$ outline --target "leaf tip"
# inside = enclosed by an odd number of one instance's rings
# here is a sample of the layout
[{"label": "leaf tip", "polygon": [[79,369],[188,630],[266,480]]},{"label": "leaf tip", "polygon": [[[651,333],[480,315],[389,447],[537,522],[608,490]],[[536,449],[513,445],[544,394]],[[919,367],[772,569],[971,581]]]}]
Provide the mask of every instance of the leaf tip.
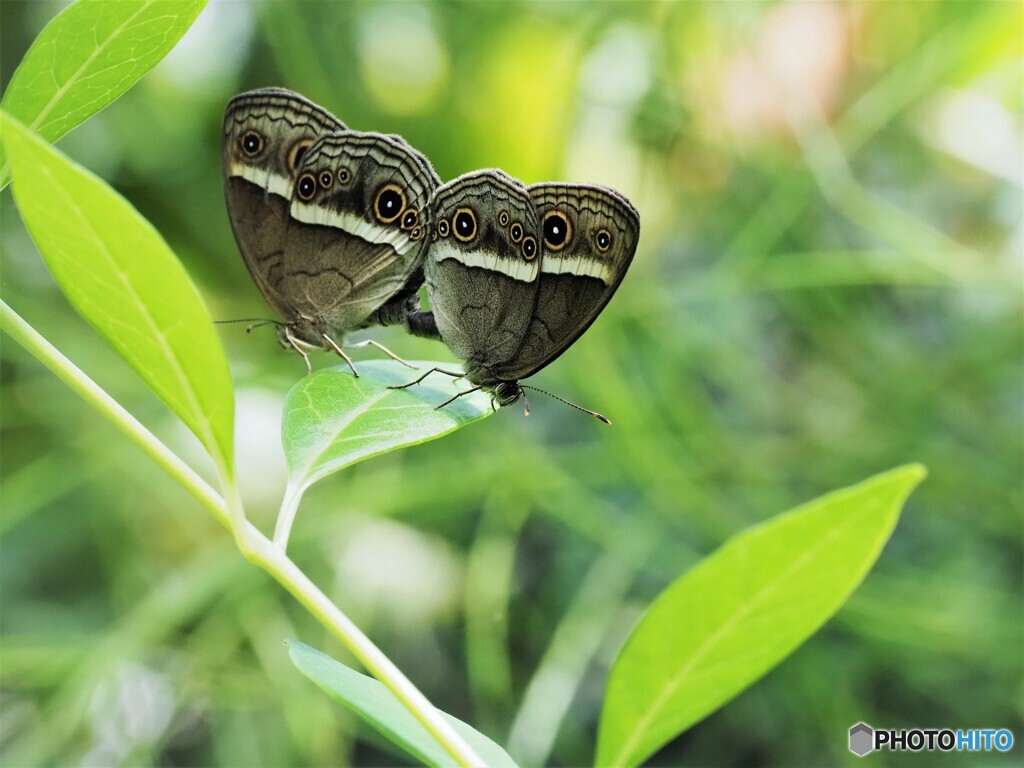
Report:
[{"label": "leaf tip", "polygon": [[898,487],[901,501],[906,499],[909,495],[928,475],[928,468],[923,464],[914,462],[900,466],[880,475],[878,479],[887,481]]},{"label": "leaf tip", "polygon": [[925,479],[929,473],[927,466],[921,463],[915,462],[905,465],[902,468],[919,483]]}]

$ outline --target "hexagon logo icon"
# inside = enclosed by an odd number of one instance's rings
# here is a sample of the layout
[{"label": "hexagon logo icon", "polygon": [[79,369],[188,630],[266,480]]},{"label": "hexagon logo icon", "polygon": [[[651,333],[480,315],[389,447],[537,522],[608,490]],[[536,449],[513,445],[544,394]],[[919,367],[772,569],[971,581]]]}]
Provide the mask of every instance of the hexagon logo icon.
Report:
[{"label": "hexagon logo icon", "polygon": [[865,723],[860,722],[849,729],[849,750],[859,757],[863,757],[874,750],[873,741],[873,737],[874,729]]}]

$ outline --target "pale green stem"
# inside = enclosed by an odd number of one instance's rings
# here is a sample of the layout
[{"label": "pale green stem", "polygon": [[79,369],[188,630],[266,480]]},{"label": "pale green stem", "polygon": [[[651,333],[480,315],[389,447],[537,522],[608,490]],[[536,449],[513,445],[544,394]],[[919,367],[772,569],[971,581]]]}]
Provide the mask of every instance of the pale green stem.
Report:
[{"label": "pale green stem", "polygon": [[10,308],[6,303],[0,300],[0,328],[41,362],[90,405],[112,422],[115,426],[173,478],[194,496],[230,531],[232,528],[227,505],[217,492],[124,408]]},{"label": "pale green stem", "polygon": [[338,608],[336,607],[282,551],[247,522],[247,533],[251,534],[249,559],[261,567],[290,592],[302,605],[337,637],[371,674],[386,685],[390,690],[433,736],[460,766],[485,766],[483,760],[441,714],[370,639]]},{"label": "pale green stem", "polygon": [[88,403],[109,420],[163,469],[211,511],[220,523],[233,533],[243,555],[268,573],[289,592],[315,617],[379,680],[399,699],[457,763],[462,766],[483,766],[484,762],[442,715],[405,676],[340,609],[335,606],[286,555],[283,548],[277,546],[245,519],[237,487],[227,472],[220,472],[227,494],[227,502],[186,464],[117,402],[0,299],[0,328],[53,372]]},{"label": "pale green stem", "polygon": [[305,489],[301,487],[297,487],[289,483],[285,491],[278,514],[273,540],[275,545],[285,552],[293,523],[296,516],[298,506]]}]

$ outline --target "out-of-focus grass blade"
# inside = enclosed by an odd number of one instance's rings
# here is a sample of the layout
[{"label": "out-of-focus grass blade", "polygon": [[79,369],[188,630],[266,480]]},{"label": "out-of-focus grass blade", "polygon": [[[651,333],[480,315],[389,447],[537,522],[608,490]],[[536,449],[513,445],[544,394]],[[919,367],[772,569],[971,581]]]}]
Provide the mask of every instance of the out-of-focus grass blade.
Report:
[{"label": "out-of-focus grass blade", "polygon": [[0,135],[9,155],[13,171],[15,202],[34,241],[65,296],[203,442],[221,470],[231,474],[234,400],[228,363],[206,309],[189,276],[157,231],[123,198],[101,180],[74,163],[6,114],[0,111]]},{"label": "out-of-focus grass blade", "polygon": [[[341,702],[382,735],[417,759],[429,766],[445,766],[456,765],[452,759],[429,733],[385,686],[378,681],[354,671],[322,653],[296,640],[287,641],[290,658],[299,670],[331,696]],[[460,720],[442,713],[454,728],[477,752],[489,768],[514,768],[516,764],[503,749],[488,738]]]},{"label": "out-of-focus grass blade", "polygon": [[405,384],[435,366],[450,370],[453,364],[417,361],[418,372],[391,361],[359,361],[357,379],[344,367],[321,370],[303,378],[287,395],[282,426],[282,439],[289,469],[289,495],[299,494],[317,480],[357,461],[389,451],[435,439],[492,413],[489,395],[478,392],[459,398],[439,411],[434,408],[458,392],[471,386],[462,380],[455,385],[450,377],[435,373],[420,384],[398,390],[388,389],[389,385]]},{"label": "out-of-focus grass blade", "polygon": [[904,500],[926,474],[922,465],[907,465],[825,496],[738,535],[667,588],[648,609],[628,639],[611,670],[599,730],[597,765],[636,766],[673,738],[724,704],[781,662],[838,610],[872,567],[895,526]]},{"label": "out-of-focus grass blade", "polygon": [[[913,261],[900,258],[898,253],[881,250],[814,251],[773,254],[770,259],[755,260],[725,272],[712,272],[703,280],[699,279],[687,286],[681,298],[689,303],[715,301],[730,297],[806,289],[853,286],[947,286],[955,284],[950,276]],[[981,283],[983,275],[973,274],[970,279]]]},{"label": "out-of-focus grass blade", "polygon": [[[206,0],[78,0],[55,17],[34,41],[11,78],[0,107],[48,141],[55,141],[109,104],[125,92],[166,55],[189,28],[206,5]],[[6,150],[0,146],[0,189],[11,180]]]}]

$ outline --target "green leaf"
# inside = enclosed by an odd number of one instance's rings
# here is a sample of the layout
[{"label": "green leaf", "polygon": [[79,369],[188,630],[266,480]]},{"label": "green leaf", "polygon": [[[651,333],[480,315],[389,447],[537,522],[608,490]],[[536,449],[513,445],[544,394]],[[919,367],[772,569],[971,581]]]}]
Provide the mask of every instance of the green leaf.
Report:
[{"label": "green leaf", "polygon": [[[13,75],[1,102],[0,107],[46,140],[53,142],[98,112],[125,92],[166,55],[189,28],[205,6],[206,0],[79,0],[65,9],[50,22],[32,44]],[[0,146],[0,189],[8,183],[10,174],[4,149]]]},{"label": "green leaf", "polygon": [[418,370],[411,370],[389,359],[357,362],[360,378],[354,378],[345,366],[321,370],[303,378],[287,395],[282,428],[282,439],[289,469],[289,492],[296,495],[321,478],[355,462],[399,448],[435,439],[492,413],[490,397],[481,391],[460,398],[438,411],[435,407],[470,385],[433,372],[423,383],[399,390],[387,389],[389,385],[407,384],[435,366],[448,370],[454,367],[449,363],[417,361]]},{"label": "green leaf", "polygon": [[[453,760],[423,726],[381,682],[352,670],[326,655],[296,640],[287,641],[290,658],[298,669],[327,693],[349,708],[368,724],[389,740],[425,764],[431,766],[447,766],[456,765]],[[485,762],[488,768],[515,768],[515,763],[502,748],[467,724],[449,715],[441,713]]]},{"label": "green leaf", "polygon": [[234,401],[227,361],[209,316],[194,285],[159,233],[123,198],[101,180],[74,163],[0,111],[0,135],[8,150],[14,174],[13,195],[22,217],[39,250],[67,299],[110,343],[202,441],[223,473],[231,476]]},{"label": "green leaf", "polygon": [[855,486],[832,493],[739,534],[676,581],[657,598],[631,633],[611,670],[599,730],[597,765],[634,767],[673,738],[723,705],[782,661],[838,610],[872,567],[895,526],[903,502],[927,473],[921,465],[908,465],[874,477]]}]

